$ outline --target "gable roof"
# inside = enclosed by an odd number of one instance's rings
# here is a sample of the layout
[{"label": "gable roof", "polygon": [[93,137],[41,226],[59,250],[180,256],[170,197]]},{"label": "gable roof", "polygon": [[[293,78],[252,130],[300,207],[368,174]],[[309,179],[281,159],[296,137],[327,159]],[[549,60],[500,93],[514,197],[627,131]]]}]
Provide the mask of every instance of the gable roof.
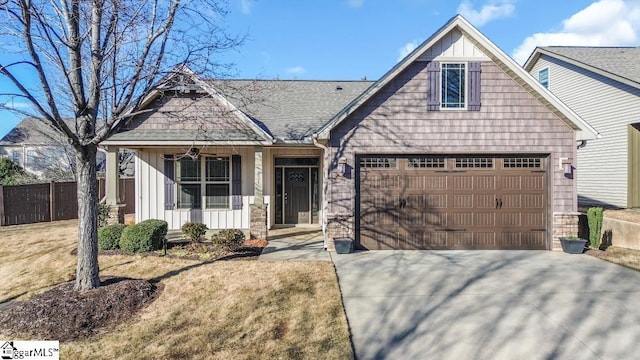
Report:
[{"label": "gable roof", "polygon": [[[0,140],[0,145],[8,146],[11,145],[44,145],[48,146],[55,145],[67,145],[67,140],[66,136],[62,134],[52,127],[48,125],[46,120],[37,118],[23,118],[19,123]],[[63,119],[71,129],[75,129],[75,120],[71,119]]]},{"label": "gable roof", "polygon": [[636,88],[640,88],[640,47],[581,47],[552,46],[548,47],[539,47],[535,49],[525,64],[524,68],[529,72],[541,56],[544,55],[555,58],[612,79]]},{"label": "gable roof", "polygon": [[577,140],[583,140],[594,139],[599,135],[596,130],[587,123],[549,91],[540,84],[511,58],[460,15],[456,15],[383,76],[373,85],[350,103],[322,127],[316,136],[327,140],[332,129],[365,103],[373,96],[419,58],[445,36],[454,30],[458,30],[501,69],[527,90],[571,128],[575,130]]},{"label": "gable roof", "polygon": [[[371,85],[374,81],[274,80],[217,80],[211,79],[203,80],[188,69],[180,69],[175,71],[175,76],[187,75],[191,80],[188,84],[180,81],[174,85],[169,77],[142,102],[141,110],[131,112],[128,126],[105,141],[104,145],[120,144],[141,145],[157,142],[164,144],[211,142],[241,142],[245,141],[290,142],[310,141],[310,136],[331,117]],[[151,112],[145,109],[159,99],[164,91],[174,91],[191,94],[198,97],[201,102],[207,103],[211,106],[222,106],[234,117],[254,131],[248,133],[246,128],[236,128],[209,132],[200,130],[178,129],[160,129],[136,128],[136,122]]]},{"label": "gable roof", "polygon": [[[214,141],[261,142],[265,141],[269,142],[274,141],[272,137],[245,114],[240,111],[213,87],[198,77],[194,72],[184,65],[179,65],[162,79],[158,83],[151,92],[140,101],[140,105],[136,108],[129,108],[122,118],[127,120],[127,125],[101,143],[105,145],[137,145],[152,144],[157,145],[159,141],[163,144],[195,144]],[[204,91],[218,110],[222,109],[226,114],[245,125],[243,129],[225,129],[225,131],[208,132],[195,129],[137,129],[134,122],[154,111],[147,108],[161,98],[165,91],[172,91],[185,94],[195,94]],[[212,133],[219,138],[211,138]],[[197,97],[203,98],[202,94]]]}]

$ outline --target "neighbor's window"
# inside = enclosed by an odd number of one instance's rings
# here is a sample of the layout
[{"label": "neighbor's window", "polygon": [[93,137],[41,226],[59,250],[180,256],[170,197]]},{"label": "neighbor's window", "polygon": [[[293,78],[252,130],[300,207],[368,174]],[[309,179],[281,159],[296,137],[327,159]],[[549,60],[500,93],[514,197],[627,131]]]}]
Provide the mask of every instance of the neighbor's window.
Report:
[{"label": "neighbor's window", "polygon": [[539,70],[538,75],[538,80],[540,84],[546,88],[548,88],[549,84],[549,70],[548,68],[544,68],[544,69]]},{"label": "neighbor's window", "polygon": [[444,109],[465,109],[465,86],[466,82],[465,78],[466,68],[466,64],[462,63],[447,63],[442,64],[441,75],[441,95],[442,93],[441,106]]},{"label": "neighbor's window", "polygon": [[36,165],[37,155],[35,151],[36,150],[28,149],[26,151],[26,163],[25,165],[33,166]]},{"label": "neighbor's window", "polygon": [[[230,161],[229,157],[201,157],[197,159],[183,158],[176,161],[176,180],[178,192],[177,203],[177,208],[182,209],[202,209],[202,198],[204,198],[205,209],[225,209],[229,208],[230,190]],[[201,176],[204,168],[205,176]]]}]

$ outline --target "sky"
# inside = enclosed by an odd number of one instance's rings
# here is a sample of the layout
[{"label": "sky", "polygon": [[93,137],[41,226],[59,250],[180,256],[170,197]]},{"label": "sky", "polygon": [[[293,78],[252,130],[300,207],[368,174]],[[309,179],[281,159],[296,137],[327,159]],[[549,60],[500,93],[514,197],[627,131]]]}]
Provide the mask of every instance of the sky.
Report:
[{"label": "sky", "polygon": [[[523,65],[536,46],[640,46],[640,0],[392,0],[227,0],[230,13],[224,20],[228,33],[247,36],[242,46],[222,54],[220,61],[234,63],[232,74],[234,78],[341,80],[378,79],[400,60],[457,14],[461,14],[507,54]],[[20,117],[0,110],[0,138],[19,122]],[[6,90],[7,82],[0,77],[0,94]],[[17,102],[15,106],[28,106]]]}]

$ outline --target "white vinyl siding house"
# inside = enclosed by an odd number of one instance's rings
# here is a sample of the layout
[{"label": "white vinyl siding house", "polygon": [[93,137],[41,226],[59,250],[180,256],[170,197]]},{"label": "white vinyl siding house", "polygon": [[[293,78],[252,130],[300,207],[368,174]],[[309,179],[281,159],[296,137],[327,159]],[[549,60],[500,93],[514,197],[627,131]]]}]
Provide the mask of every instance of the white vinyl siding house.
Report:
[{"label": "white vinyl siding house", "polygon": [[[640,122],[640,84],[636,87],[617,81],[612,78],[565,61],[547,53],[541,53],[536,57],[532,56],[525,68],[535,76],[545,69],[548,69],[549,89],[553,93],[599,132],[602,137],[587,142],[585,146],[578,149],[576,169],[579,203],[585,205],[601,205],[625,208],[640,205],[628,202],[628,198],[633,190],[629,188],[633,182],[629,182],[629,162],[639,160],[630,158],[627,138],[630,131],[639,131],[628,125]],[[545,48],[552,52],[557,49],[553,48]]]}]

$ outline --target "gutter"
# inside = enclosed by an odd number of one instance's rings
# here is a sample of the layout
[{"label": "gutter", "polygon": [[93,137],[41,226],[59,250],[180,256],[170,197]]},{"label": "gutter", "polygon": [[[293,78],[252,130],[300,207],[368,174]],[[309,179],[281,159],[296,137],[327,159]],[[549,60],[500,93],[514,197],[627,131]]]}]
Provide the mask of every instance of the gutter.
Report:
[{"label": "gutter", "polygon": [[323,150],[323,169],[322,198],[322,221],[323,243],[323,247],[326,252],[327,248],[327,218],[328,200],[327,193],[328,195],[329,164],[327,160],[327,155],[329,150],[327,146],[323,145],[318,142],[318,135],[319,134],[315,133],[312,135],[313,145]]}]

